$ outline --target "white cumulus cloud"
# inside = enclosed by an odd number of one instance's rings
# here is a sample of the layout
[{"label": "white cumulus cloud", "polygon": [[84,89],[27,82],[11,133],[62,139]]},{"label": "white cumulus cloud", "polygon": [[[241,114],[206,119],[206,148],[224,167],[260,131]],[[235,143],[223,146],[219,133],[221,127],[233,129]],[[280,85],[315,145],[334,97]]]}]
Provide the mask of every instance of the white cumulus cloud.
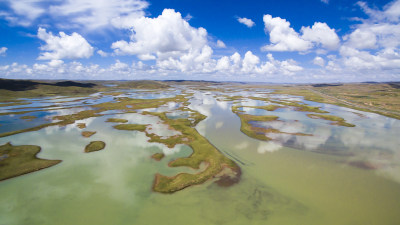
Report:
[{"label": "white cumulus cloud", "polygon": [[265,26],[265,32],[269,34],[271,44],[263,46],[262,49],[264,51],[297,51],[304,52],[309,50],[315,47],[320,47],[331,50],[334,50],[338,48],[340,43],[340,40],[334,29],[332,29],[325,23],[317,22],[316,21],[312,27],[302,27],[301,30],[302,35],[301,35],[293,29],[288,21],[279,17],[273,17],[270,15],[264,15],[263,19]]},{"label": "white cumulus cloud", "polygon": [[110,54],[106,52],[105,52],[102,50],[98,50],[97,53],[98,54],[102,57],[106,57]]},{"label": "white cumulus cloud", "polygon": [[243,24],[250,28],[254,26],[256,24],[250,19],[242,17],[238,17],[237,20],[238,22]]},{"label": "white cumulus cloud", "polygon": [[37,37],[47,44],[41,46],[40,49],[42,51],[38,59],[43,60],[53,60],[66,59],[89,58],[93,53],[93,48],[82,36],[75,32],[70,35],[68,35],[63,32],[59,32],[59,35],[54,35],[50,32],[46,32],[45,28],[39,28],[38,31]]},{"label": "white cumulus cloud", "polygon": [[6,51],[9,49],[5,47],[1,47],[0,50],[0,56],[5,56],[6,52]]},{"label": "white cumulus cloud", "polygon": [[39,24],[44,22],[49,23],[48,17],[50,17],[52,22],[60,28],[83,28],[91,30],[109,26],[115,21],[121,21],[139,17],[144,15],[144,9],[148,7],[149,3],[143,0],[95,0],[59,0],[55,1],[51,0],[3,0],[11,10],[3,14],[2,16],[11,23],[23,26],[30,26],[34,24]]},{"label": "white cumulus cloud", "polygon": [[325,65],[325,61],[322,57],[318,56],[314,58],[313,62],[316,66],[317,65],[321,67],[324,67]]},{"label": "white cumulus cloud", "polygon": [[302,27],[301,30],[302,34],[301,38],[307,41],[310,41],[327,49],[334,50],[338,48],[340,43],[340,40],[334,29],[332,29],[325,23],[317,22],[316,21],[312,27]]},{"label": "white cumulus cloud", "polygon": [[187,21],[183,19],[180,13],[176,12],[172,9],[165,9],[160,16],[156,17],[156,18],[142,17],[130,21],[129,28],[134,31],[130,38],[131,40],[128,42],[124,40],[114,42],[111,47],[115,49],[115,53],[120,54],[154,54],[165,57],[177,55],[179,56],[193,50],[198,50],[204,47],[207,42],[207,31],[203,28],[197,28],[191,27]]},{"label": "white cumulus cloud", "polygon": [[290,27],[290,22],[286,21],[286,20],[279,17],[274,17],[274,18],[270,15],[264,15],[263,19],[265,26],[265,33],[269,33],[270,39],[271,44],[266,46],[262,47],[262,50],[267,51],[304,51],[308,50],[312,48],[311,42],[302,39],[298,33],[294,29]]},{"label": "white cumulus cloud", "polygon": [[226,46],[224,42],[220,40],[217,40],[217,47],[220,48],[226,48]]}]

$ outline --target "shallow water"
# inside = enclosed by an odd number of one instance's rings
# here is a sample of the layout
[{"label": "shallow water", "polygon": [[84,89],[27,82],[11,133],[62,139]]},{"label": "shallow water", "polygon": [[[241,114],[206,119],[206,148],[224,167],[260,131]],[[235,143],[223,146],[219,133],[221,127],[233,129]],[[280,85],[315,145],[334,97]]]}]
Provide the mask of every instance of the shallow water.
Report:
[{"label": "shallow water", "polygon": [[[239,183],[228,188],[222,188],[210,181],[205,184],[188,188],[173,194],[159,194],[151,191],[155,172],[172,176],[179,172],[197,172],[187,168],[169,168],[166,163],[176,158],[189,156],[192,151],[188,146],[179,145],[172,149],[157,143],[148,143],[144,133],[136,131],[121,131],[113,129],[114,123],[106,123],[107,118],[126,118],[128,123],[149,124],[158,135],[167,136],[176,134],[160,123],[158,117],[141,115],[137,113],[110,115],[82,120],[75,123],[86,123],[88,131],[98,131],[91,138],[83,138],[75,124],[64,127],[50,127],[34,132],[24,133],[0,139],[0,145],[10,141],[15,145],[33,144],[43,147],[39,157],[49,159],[62,159],[62,163],[47,169],[0,182],[0,224],[150,224],[316,224],[400,224],[400,183],[399,174],[400,160],[397,137],[400,132],[400,121],[369,113],[361,112],[331,105],[307,102],[355,124],[354,128],[334,126],[327,121],[308,118],[305,113],[287,109],[279,109],[273,112],[255,110],[248,113],[279,116],[282,122],[262,124],[286,131],[312,133],[310,137],[299,136],[279,137],[276,141],[266,142],[255,140],[240,132],[240,120],[231,110],[231,102],[217,101],[212,93],[194,91],[190,108],[206,115],[207,119],[199,123],[195,128],[223,153],[235,161],[242,168],[242,177]],[[384,165],[376,170],[361,169],[348,163],[355,159],[371,160]],[[101,151],[87,154],[83,152],[84,146],[93,140],[103,140],[107,147]],[[179,118],[185,113],[174,112],[176,105],[162,106],[162,111],[171,111],[170,115]],[[167,156],[158,163],[149,157],[156,152],[163,152]],[[352,155],[331,154],[336,149]],[[297,144],[287,148],[289,140]],[[250,104],[248,99],[242,105]]]}]

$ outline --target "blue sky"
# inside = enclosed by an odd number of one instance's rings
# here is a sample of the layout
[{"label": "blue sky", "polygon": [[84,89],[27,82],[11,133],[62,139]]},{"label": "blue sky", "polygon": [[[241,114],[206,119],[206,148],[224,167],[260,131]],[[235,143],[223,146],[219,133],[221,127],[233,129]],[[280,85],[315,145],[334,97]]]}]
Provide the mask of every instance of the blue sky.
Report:
[{"label": "blue sky", "polygon": [[0,0],[0,78],[52,79],[169,79],[286,82],[302,83],[313,82],[400,81],[400,0],[389,1],[309,0],[305,1],[241,0],[192,0],[113,0]]}]

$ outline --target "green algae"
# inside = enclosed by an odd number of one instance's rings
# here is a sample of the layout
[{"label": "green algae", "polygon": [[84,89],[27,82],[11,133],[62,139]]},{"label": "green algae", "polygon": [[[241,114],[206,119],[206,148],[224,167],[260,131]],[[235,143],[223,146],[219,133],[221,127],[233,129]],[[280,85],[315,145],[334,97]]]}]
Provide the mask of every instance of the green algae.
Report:
[{"label": "green algae", "polygon": [[29,145],[14,146],[10,143],[8,143],[0,146],[0,181],[18,176],[36,171],[53,166],[61,162],[61,160],[49,160],[37,158],[36,155],[40,152],[41,148],[39,146]]},{"label": "green algae", "polygon": [[325,120],[332,121],[331,125],[345,126],[348,127],[355,127],[355,125],[353,124],[347,123],[343,118],[336,116],[331,115],[317,114],[308,114],[306,115],[310,118],[317,119],[321,119]]},{"label": "green algae", "polygon": [[93,141],[89,143],[85,148],[84,152],[87,153],[93,152],[95,151],[99,151],[104,149],[106,145],[103,141]]}]

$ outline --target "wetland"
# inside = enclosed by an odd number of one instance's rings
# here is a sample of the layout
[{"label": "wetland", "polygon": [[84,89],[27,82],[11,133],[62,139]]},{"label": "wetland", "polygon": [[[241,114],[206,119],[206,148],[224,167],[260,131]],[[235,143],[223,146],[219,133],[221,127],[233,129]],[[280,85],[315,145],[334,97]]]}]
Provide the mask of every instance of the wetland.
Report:
[{"label": "wetland", "polygon": [[[398,88],[390,83],[329,85],[277,85],[182,81],[94,81],[88,82],[66,81],[25,81],[0,79],[0,224],[159,224],[333,224],[400,224],[400,142],[398,138],[400,132]],[[383,98],[391,98],[377,104]]]}]

